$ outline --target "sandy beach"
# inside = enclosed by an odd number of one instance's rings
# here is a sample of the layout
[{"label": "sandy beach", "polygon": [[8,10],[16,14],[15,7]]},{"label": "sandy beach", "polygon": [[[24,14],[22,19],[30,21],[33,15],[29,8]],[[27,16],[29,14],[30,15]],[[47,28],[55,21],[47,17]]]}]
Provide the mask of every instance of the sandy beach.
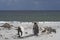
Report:
[{"label": "sandy beach", "polygon": [[[56,33],[48,34],[42,34],[41,31],[39,31],[39,36],[35,36],[31,35],[33,34],[32,30],[33,26],[33,23],[31,22],[24,22],[12,21],[14,22],[10,21],[0,21],[0,26],[1,26],[5,23],[10,23],[8,24],[13,25],[10,30],[7,29],[3,27],[0,27],[0,40],[60,40],[60,35],[59,37],[60,33],[60,22],[55,22],[51,21],[47,22],[48,21],[44,22],[37,22],[37,23],[39,27],[39,30],[41,26],[41,28],[48,26],[48,27],[52,27],[52,28],[56,29]],[[15,29],[19,26],[23,27],[22,31],[23,29],[23,34],[22,37],[24,38],[20,38],[16,37],[19,36],[17,34],[17,30]],[[26,33],[27,31],[27,35]]]}]

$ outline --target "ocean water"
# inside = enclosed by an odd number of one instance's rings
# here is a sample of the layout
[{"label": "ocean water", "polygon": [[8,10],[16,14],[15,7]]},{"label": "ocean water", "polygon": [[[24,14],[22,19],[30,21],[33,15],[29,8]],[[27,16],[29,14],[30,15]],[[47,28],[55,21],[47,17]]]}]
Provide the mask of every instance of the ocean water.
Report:
[{"label": "ocean water", "polygon": [[60,21],[60,16],[56,15],[57,16],[49,15],[8,15],[10,16],[6,15],[2,15],[4,16],[0,16],[0,21],[20,21],[25,22],[38,21]]},{"label": "ocean water", "polygon": [[19,21],[26,22],[39,21],[60,21],[60,11],[0,11],[0,21]]}]

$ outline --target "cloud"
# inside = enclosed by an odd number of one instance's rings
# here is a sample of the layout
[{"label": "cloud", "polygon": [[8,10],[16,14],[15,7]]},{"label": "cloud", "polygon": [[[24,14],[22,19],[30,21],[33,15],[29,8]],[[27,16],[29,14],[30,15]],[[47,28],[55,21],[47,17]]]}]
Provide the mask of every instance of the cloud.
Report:
[{"label": "cloud", "polygon": [[21,9],[21,10],[24,9],[22,10],[28,9],[30,10],[35,9],[33,10],[37,9],[35,10],[39,9],[38,10],[42,9],[40,10],[45,9],[60,9],[60,1],[58,0],[0,0],[0,9],[18,9],[16,10]]},{"label": "cloud", "polygon": [[[0,0],[0,3],[7,5],[10,5],[19,3],[19,0]],[[21,3],[21,2],[20,1],[20,3]]]},{"label": "cloud", "polygon": [[31,4],[38,5],[44,5],[47,4],[45,5],[49,4],[51,5],[54,4],[52,5],[60,4],[60,1],[58,0],[59,1],[53,0],[55,1],[49,0],[45,0],[47,1],[41,0],[0,0],[0,4],[1,3],[5,5],[26,5],[24,4],[29,5],[33,5]]}]

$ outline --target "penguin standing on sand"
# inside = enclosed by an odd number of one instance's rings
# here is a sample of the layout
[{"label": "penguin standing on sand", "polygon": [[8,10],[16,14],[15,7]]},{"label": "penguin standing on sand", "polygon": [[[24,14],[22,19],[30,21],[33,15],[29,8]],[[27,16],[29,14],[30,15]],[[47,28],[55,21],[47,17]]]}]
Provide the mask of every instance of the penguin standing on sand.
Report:
[{"label": "penguin standing on sand", "polygon": [[38,27],[37,23],[34,23],[33,27],[33,31],[34,35],[38,36],[39,31],[39,27]]},{"label": "penguin standing on sand", "polygon": [[[22,31],[20,27],[18,27],[18,33],[19,37],[21,37],[23,32]],[[20,36],[20,34],[21,34],[21,35]]]},{"label": "penguin standing on sand", "polygon": [[18,37],[22,37],[24,32],[24,27],[20,25],[20,22],[18,22],[18,27],[17,31],[18,33]]}]

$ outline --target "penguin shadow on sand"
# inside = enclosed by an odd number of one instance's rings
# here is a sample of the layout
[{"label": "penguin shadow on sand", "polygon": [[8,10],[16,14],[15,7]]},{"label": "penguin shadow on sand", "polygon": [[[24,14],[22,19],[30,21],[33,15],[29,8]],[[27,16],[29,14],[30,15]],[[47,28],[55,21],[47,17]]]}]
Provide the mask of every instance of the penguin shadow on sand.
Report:
[{"label": "penguin shadow on sand", "polygon": [[35,34],[31,34],[26,36],[20,37],[18,35],[18,38],[23,39],[31,37],[35,36],[33,35]]}]

